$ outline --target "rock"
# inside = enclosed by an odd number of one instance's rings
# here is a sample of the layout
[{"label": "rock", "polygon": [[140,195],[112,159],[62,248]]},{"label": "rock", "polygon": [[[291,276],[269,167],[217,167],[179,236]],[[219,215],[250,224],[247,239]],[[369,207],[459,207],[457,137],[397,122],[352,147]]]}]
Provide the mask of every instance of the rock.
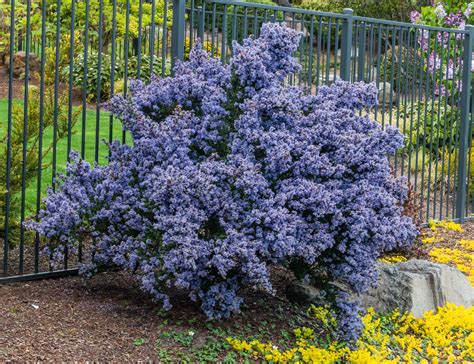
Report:
[{"label": "rock", "polygon": [[334,83],[335,81],[340,80],[340,76],[339,75],[334,69],[330,69],[328,73],[326,75],[326,70],[322,70],[319,75],[319,85],[330,85]]},{"label": "rock", "polygon": [[[13,78],[24,78],[25,72],[25,67],[27,55],[25,51],[18,51],[13,56]],[[38,58],[35,54],[30,53],[28,59],[29,57],[29,69],[30,75],[36,72],[40,72],[40,62]],[[7,71],[9,71],[10,59],[9,55],[5,55],[4,62],[7,67]]]},{"label": "rock", "polygon": [[[352,298],[360,300],[362,307],[366,308],[373,307],[376,312],[388,312],[397,308],[401,311],[409,311],[416,317],[420,317],[427,311],[432,310],[436,311],[438,307],[443,306],[448,302],[469,307],[474,305],[474,289],[465,275],[456,268],[423,260],[411,260],[406,262],[394,264],[378,263],[379,276],[378,287],[363,295],[357,296],[348,291]],[[326,303],[324,292],[313,286],[298,282],[288,286],[287,295],[289,299],[302,304],[310,304],[321,305]]]},{"label": "rock", "polygon": [[0,51],[0,66],[5,66],[6,64],[6,62],[5,61],[8,55],[8,52],[6,51]]},{"label": "rock", "polygon": [[362,297],[365,307],[375,301],[379,302],[374,308],[379,311],[386,311],[397,307],[401,308],[406,307],[412,312],[415,317],[419,317],[429,310],[437,310],[437,307],[444,306],[447,302],[468,307],[474,305],[474,290],[467,277],[456,268],[423,260],[410,260],[410,261],[394,264],[379,263],[379,282],[378,287]]},{"label": "rock", "polygon": [[275,1],[278,6],[290,7],[292,6],[288,0],[277,0]]},{"label": "rock", "polygon": [[[308,37],[309,35],[309,33],[306,27],[302,25],[300,21],[295,22],[293,16],[291,15],[286,15],[285,18],[285,22],[293,29],[301,33],[303,33],[303,37]],[[287,6],[285,5],[284,5],[282,6]]]},{"label": "rock", "polygon": [[[358,58],[359,54],[359,47],[351,47],[351,59]],[[342,50],[340,47],[337,51],[337,57],[339,60],[342,56]]]},{"label": "rock", "polygon": [[296,281],[287,287],[286,294],[290,301],[304,305],[308,305],[313,304],[317,306],[322,306],[326,303],[324,291],[319,289],[312,285]]},{"label": "rock", "polygon": [[396,93],[392,90],[392,86],[390,82],[380,82],[378,85],[378,100],[380,104],[384,103],[385,104],[395,103],[397,99],[396,98]]}]

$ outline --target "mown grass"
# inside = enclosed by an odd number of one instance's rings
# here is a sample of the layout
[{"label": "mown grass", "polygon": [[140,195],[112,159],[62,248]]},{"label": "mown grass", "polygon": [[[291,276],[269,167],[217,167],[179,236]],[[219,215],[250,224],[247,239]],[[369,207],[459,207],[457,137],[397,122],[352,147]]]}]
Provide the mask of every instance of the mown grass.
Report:
[{"label": "mown grass", "polygon": [[[85,160],[93,163],[95,158],[96,142],[96,130],[97,114],[95,109],[86,109],[86,117],[84,139],[84,150]],[[100,111],[99,116],[99,142],[98,146],[99,156],[98,162],[103,165],[107,160],[108,149],[104,141],[109,139],[110,121],[109,113],[104,111]],[[45,167],[42,172],[41,185],[42,196],[44,196],[47,189],[52,184],[53,176],[53,153],[51,150],[43,160]],[[65,171],[67,159],[67,138],[63,138],[57,142],[56,153],[56,169],[57,173],[61,173]],[[71,150],[81,151],[82,131],[82,113],[72,129],[71,142]],[[38,184],[36,180],[28,184],[26,191],[26,202],[27,210],[32,212],[36,204]],[[8,119],[8,99],[0,99],[0,137],[4,135],[7,131]],[[45,151],[53,142],[53,128],[47,128],[43,135],[43,146]],[[113,139],[121,139],[122,132],[122,128],[121,124],[118,120],[114,120],[112,129],[113,133]],[[15,103],[23,104],[21,100],[14,100]],[[79,110],[75,106],[73,110]],[[0,166],[1,169],[7,166]]]}]

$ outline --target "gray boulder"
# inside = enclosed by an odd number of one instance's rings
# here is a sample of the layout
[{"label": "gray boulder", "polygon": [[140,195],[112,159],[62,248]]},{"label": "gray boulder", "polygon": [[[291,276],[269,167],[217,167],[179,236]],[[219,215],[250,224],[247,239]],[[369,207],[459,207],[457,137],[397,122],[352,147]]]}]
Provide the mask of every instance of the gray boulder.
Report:
[{"label": "gray boulder", "polygon": [[[411,260],[406,262],[394,264],[378,263],[379,278],[378,287],[363,295],[355,295],[349,292],[353,299],[359,300],[364,308],[373,307],[376,312],[389,312],[396,308],[402,311],[410,311],[415,317],[419,317],[429,310],[435,310],[449,302],[467,307],[474,305],[474,289],[465,275],[456,268],[423,260]],[[325,293],[312,285],[296,282],[289,286],[287,290],[287,295],[289,299],[299,303],[321,305],[328,302],[325,299]]]},{"label": "gray boulder", "polygon": [[290,7],[292,6],[288,0],[278,0],[274,1],[278,6]]},{"label": "gray boulder", "polygon": [[395,103],[397,99],[397,95],[396,94],[392,88],[392,86],[390,82],[385,82],[381,81],[378,85],[378,100],[379,104],[391,104]]}]

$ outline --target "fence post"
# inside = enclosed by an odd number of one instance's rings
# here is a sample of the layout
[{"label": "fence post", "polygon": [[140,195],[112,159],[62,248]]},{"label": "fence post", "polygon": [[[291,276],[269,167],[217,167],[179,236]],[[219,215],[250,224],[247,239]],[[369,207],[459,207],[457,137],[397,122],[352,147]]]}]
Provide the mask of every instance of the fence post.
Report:
[{"label": "fence post", "polygon": [[348,17],[344,19],[342,28],[341,49],[341,57],[340,76],[342,80],[346,81],[350,81],[350,73],[351,57],[352,47],[353,17],[353,10],[348,8],[343,10],[343,14],[347,15]]},{"label": "fence post", "polygon": [[184,57],[185,30],[185,0],[173,0],[173,11],[172,32],[171,47],[172,67],[173,73],[176,60],[182,60]]},{"label": "fence post", "polygon": [[459,153],[458,170],[456,194],[456,217],[460,222],[464,222],[466,215],[467,183],[467,165],[469,142],[470,104],[471,73],[472,57],[474,34],[474,26],[466,26],[467,34],[465,34],[464,42],[464,46],[462,78],[462,88],[460,96],[460,103],[461,109]]},{"label": "fence post", "polygon": [[358,63],[357,72],[357,80],[360,81],[364,81],[365,79],[365,59],[366,37],[366,25],[365,23],[361,23],[359,28],[358,26],[359,31],[358,36],[358,41],[357,58],[358,58],[357,65]]}]

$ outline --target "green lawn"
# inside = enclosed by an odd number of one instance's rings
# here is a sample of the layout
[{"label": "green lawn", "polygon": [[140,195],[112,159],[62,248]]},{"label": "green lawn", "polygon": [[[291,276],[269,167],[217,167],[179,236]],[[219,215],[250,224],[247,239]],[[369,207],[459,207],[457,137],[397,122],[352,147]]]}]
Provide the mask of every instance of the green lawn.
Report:
[{"label": "green lawn", "polygon": [[[85,144],[85,160],[94,163],[96,139],[96,110],[89,108],[86,113]],[[105,164],[108,150],[103,140],[109,140],[109,113],[102,111],[99,114],[99,164]],[[50,165],[43,170],[41,188],[44,196],[46,189],[51,186],[53,169],[51,164],[53,157],[53,151],[49,152],[44,160],[44,165]],[[64,172],[67,159],[67,139],[63,138],[57,144],[57,161],[56,168],[57,172]],[[71,142],[72,150],[81,151],[82,127],[82,114],[73,129]],[[0,99],[0,137],[6,133],[8,120],[8,99]],[[26,197],[27,209],[32,212],[36,203],[36,198],[37,184],[35,180],[27,186]],[[53,139],[53,128],[48,128],[43,135],[43,146],[46,148],[52,145]],[[122,126],[118,120],[114,120],[113,131],[113,139],[121,139],[122,131]],[[15,100],[14,102],[22,103],[23,102]],[[0,168],[5,168],[5,166],[0,166]]]}]

